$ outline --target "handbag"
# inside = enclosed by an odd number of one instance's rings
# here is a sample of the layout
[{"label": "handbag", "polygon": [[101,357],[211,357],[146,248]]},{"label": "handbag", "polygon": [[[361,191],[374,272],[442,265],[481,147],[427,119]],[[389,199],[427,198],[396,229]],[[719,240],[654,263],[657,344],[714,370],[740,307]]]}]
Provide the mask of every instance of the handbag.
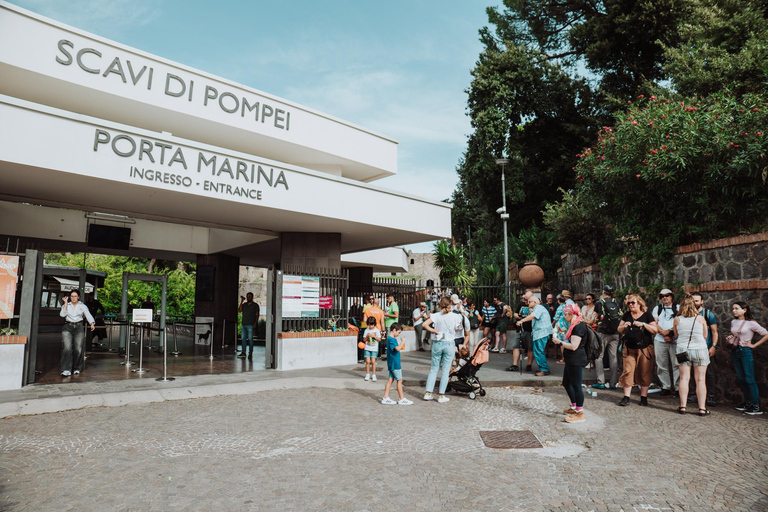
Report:
[{"label": "handbag", "polygon": [[650,336],[645,335],[644,328],[635,326],[630,324],[625,330],[621,337],[621,341],[624,346],[629,349],[644,349],[650,345]]},{"label": "handbag", "polygon": [[725,339],[725,346],[730,350],[734,350],[739,347],[739,343],[740,335],[742,331],[743,327],[747,320],[743,320],[738,332],[736,335],[732,334],[728,335]]},{"label": "handbag", "polygon": [[686,349],[686,351],[681,353],[676,353],[676,357],[678,364],[685,363],[689,361],[688,350],[692,337],[693,332],[698,314],[694,318],[693,323],[691,327],[691,331]]}]

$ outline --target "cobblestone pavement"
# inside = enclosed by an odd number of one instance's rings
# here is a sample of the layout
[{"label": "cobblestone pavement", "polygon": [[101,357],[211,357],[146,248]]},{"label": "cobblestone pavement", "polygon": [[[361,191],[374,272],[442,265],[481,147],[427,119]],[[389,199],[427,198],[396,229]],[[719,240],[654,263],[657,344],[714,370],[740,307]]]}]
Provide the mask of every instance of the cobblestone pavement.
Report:
[{"label": "cobblestone pavement", "polygon": [[[489,388],[487,396],[473,401],[457,395],[447,404],[422,401],[420,388],[406,388],[406,394],[417,403],[411,406],[384,406],[378,403],[383,385],[381,381],[365,389],[290,389],[235,396],[78,410],[0,420],[0,511],[272,510],[431,510],[623,510],[627,511],[710,510],[748,511],[768,510],[768,419],[747,417],[721,405],[709,418],[674,413],[674,400],[651,397],[651,407],[617,407],[618,393],[601,391],[599,398],[587,398],[587,422],[573,425],[563,424],[561,410],[567,405],[563,389]],[[483,447],[478,430],[531,429],[545,446],[539,450],[494,450]]]}]

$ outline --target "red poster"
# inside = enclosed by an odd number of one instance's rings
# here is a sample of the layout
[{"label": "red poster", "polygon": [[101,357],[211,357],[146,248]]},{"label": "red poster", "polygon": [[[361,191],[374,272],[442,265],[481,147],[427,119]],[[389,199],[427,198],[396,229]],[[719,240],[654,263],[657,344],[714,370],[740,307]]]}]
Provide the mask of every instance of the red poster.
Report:
[{"label": "red poster", "polygon": [[331,296],[320,296],[319,299],[319,308],[322,309],[332,309],[333,307],[333,300]]},{"label": "red poster", "polygon": [[19,256],[14,256],[0,255],[0,319],[8,319],[13,317],[16,289],[18,280],[19,260]]}]

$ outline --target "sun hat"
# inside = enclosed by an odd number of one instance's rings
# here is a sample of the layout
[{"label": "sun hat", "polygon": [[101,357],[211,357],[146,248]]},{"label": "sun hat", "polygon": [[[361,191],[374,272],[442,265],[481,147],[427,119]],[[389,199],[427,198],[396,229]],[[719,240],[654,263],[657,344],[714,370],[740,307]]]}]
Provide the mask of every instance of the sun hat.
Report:
[{"label": "sun hat", "polygon": [[452,294],[450,298],[450,299],[453,304],[457,304],[461,303],[461,301],[458,296],[457,294]]}]

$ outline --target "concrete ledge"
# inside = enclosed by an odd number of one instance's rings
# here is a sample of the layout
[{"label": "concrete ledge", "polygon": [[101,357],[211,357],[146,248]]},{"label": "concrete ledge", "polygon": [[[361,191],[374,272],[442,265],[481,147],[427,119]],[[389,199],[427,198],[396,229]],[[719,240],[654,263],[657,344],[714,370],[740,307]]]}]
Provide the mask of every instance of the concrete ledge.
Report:
[{"label": "concrete ledge", "polygon": [[0,390],[20,389],[22,386],[22,382],[24,363],[24,358],[26,337],[8,337],[11,338],[24,338],[24,343],[18,343],[9,341],[5,344],[0,344]]},{"label": "concrete ledge", "polygon": [[330,337],[277,339],[278,353],[277,370],[290,370],[327,367],[357,363],[357,336],[352,336]]}]

